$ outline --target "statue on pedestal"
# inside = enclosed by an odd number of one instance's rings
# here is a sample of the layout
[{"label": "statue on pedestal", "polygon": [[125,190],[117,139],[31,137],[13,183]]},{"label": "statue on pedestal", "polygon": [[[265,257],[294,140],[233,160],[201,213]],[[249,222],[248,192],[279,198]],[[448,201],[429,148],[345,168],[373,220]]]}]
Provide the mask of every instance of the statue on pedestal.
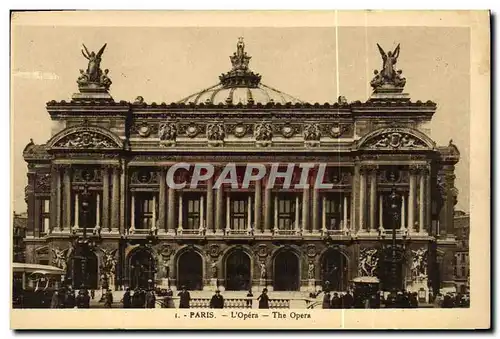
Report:
[{"label": "statue on pedestal", "polygon": [[93,50],[91,53],[83,43],[82,55],[88,60],[87,70],[85,72],[82,68],[80,71],[80,76],[78,77],[77,82],[80,88],[84,88],[89,87],[90,84],[96,85],[105,89],[108,90],[112,82],[108,76],[109,70],[107,69],[103,72],[100,67],[101,59],[103,53],[107,45],[106,43],[96,54]]},{"label": "statue on pedestal", "polygon": [[405,86],[406,80],[402,75],[402,70],[396,70],[395,66],[400,53],[400,44],[398,44],[394,51],[390,51],[386,53],[377,42],[377,46],[381,55],[383,63],[380,71],[376,70],[374,72],[375,77],[371,80],[371,86],[376,89],[382,86],[397,87],[401,88]]}]

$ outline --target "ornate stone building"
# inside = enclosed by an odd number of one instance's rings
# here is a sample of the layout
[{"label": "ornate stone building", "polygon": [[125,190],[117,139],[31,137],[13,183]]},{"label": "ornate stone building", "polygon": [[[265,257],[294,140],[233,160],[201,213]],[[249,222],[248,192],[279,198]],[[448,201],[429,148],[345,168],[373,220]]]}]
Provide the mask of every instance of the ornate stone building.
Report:
[{"label": "ornate stone building", "polygon": [[[453,262],[456,243],[453,222],[456,197],[454,166],[459,159],[459,152],[453,144],[438,147],[430,137],[429,123],[437,108],[434,102],[412,102],[403,89],[406,81],[394,66],[400,50],[387,54],[380,48],[385,65],[371,82],[374,92],[367,101],[348,102],[341,96],[336,103],[312,104],[303,102],[262,83],[260,75],[249,70],[250,58],[241,39],[231,60],[232,69],[219,77],[217,84],[175,103],[147,103],[140,96],[134,102],[116,101],[107,93],[112,82],[99,66],[105,45],[97,54],[86,52],[89,64],[78,80],[79,91],[70,102],[53,100],[47,103],[47,110],[54,125],[53,136],[44,144],[28,143],[23,154],[28,166],[27,202],[28,206],[27,262],[47,261],[68,270],[67,278],[77,285],[81,275],[72,257],[74,240],[86,226],[93,246],[87,257],[88,283],[97,288],[105,278],[116,289],[147,284],[150,279],[158,285],[185,286],[192,290],[222,285],[228,290],[245,290],[252,286],[268,286],[276,290],[308,290],[328,281],[334,290],[343,290],[354,277],[377,275],[386,287],[391,277],[384,265],[385,246],[390,244],[394,227],[398,245],[404,249],[396,277],[400,287],[416,290],[430,286],[436,289],[453,284]],[[268,175],[245,189],[237,189],[228,184],[214,190],[214,182],[226,163],[235,163],[240,181],[247,163],[274,164],[302,163],[327,164],[324,181],[334,184],[330,189],[315,187],[317,166],[311,171],[308,188],[284,188],[281,180],[272,189],[267,186]],[[174,189],[167,184],[166,171],[179,162],[215,164],[215,176],[194,188]],[[81,194],[86,186],[90,194],[88,218],[82,224]],[[394,189],[401,198],[396,219],[389,209],[389,196]],[[190,180],[193,171],[178,170],[174,180],[179,183]],[[298,182],[298,174],[291,181]]]}]

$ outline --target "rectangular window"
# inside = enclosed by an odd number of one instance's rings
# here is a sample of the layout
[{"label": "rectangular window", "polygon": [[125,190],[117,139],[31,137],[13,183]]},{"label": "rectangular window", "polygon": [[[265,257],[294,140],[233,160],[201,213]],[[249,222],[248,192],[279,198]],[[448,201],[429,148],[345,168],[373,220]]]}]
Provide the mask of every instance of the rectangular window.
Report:
[{"label": "rectangular window", "polygon": [[152,228],[153,224],[153,193],[136,193],[135,203],[136,203],[135,209],[136,213],[135,228],[138,229],[148,230]]},{"label": "rectangular window", "polygon": [[461,276],[464,277],[465,277],[466,273],[466,271],[465,267],[461,267]]},{"label": "rectangular window", "polygon": [[230,202],[231,224],[231,229],[236,230],[243,230],[247,229],[248,215],[248,197],[245,195],[233,195],[232,193]]},{"label": "rectangular window", "polygon": [[295,194],[287,193],[286,195],[282,194],[278,196],[277,217],[278,215],[278,230],[293,230],[297,221],[298,223],[296,212],[300,212],[300,198],[297,206],[297,195]]},{"label": "rectangular window", "polygon": [[200,228],[201,208],[202,209],[201,203],[203,194],[199,193],[184,193],[182,197],[183,211],[183,228],[193,230]]},{"label": "rectangular window", "polygon": [[45,199],[41,200],[41,222],[40,224],[42,228],[44,233],[49,233],[50,225],[50,200],[48,199]]},{"label": "rectangular window", "polygon": [[324,200],[324,205],[323,205],[325,209],[324,214],[325,220],[324,218],[325,225],[324,225],[327,230],[341,230],[340,223],[343,217],[341,197],[339,194],[328,194]]}]

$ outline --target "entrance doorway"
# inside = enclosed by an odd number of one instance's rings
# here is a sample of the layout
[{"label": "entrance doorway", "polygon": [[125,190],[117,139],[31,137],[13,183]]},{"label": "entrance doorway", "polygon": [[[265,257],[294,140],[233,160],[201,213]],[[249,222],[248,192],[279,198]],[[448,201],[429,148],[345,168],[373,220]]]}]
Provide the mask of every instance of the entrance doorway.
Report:
[{"label": "entrance doorway", "polygon": [[226,261],[226,290],[249,290],[251,286],[251,269],[250,271],[251,264],[249,256],[241,250],[237,250],[230,253]]},{"label": "entrance doorway", "polygon": [[[138,249],[131,254],[130,259],[130,289],[140,288],[145,289],[151,287],[152,282],[154,285],[156,268],[155,265],[155,261],[150,251],[143,249]],[[151,283],[148,282],[150,279]]]},{"label": "entrance doorway", "polygon": [[201,256],[197,253],[193,251],[189,251],[180,255],[178,262],[177,289],[180,289],[184,285],[189,290],[202,290],[203,286],[203,265]]},{"label": "entrance doorway", "polygon": [[299,290],[300,282],[299,260],[297,256],[291,251],[283,251],[277,255],[274,261],[274,291],[295,291]]},{"label": "entrance doorway", "polygon": [[344,291],[347,289],[348,279],[348,270],[346,257],[340,252],[336,250],[331,249],[326,252],[323,256],[321,264],[321,276],[323,288],[327,288],[334,291]]}]

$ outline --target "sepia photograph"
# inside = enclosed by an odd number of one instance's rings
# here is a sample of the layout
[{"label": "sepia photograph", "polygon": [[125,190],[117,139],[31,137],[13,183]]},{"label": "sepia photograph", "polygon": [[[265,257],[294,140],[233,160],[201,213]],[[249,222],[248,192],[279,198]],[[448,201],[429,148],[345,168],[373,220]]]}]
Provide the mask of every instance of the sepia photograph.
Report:
[{"label": "sepia photograph", "polygon": [[12,202],[11,325],[12,329],[125,328],[263,328],[363,329],[382,328],[489,328],[489,289],[489,203],[477,208],[477,203],[489,201],[489,12],[372,12],[368,11],[266,12],[11,12],[11,191]]}]

